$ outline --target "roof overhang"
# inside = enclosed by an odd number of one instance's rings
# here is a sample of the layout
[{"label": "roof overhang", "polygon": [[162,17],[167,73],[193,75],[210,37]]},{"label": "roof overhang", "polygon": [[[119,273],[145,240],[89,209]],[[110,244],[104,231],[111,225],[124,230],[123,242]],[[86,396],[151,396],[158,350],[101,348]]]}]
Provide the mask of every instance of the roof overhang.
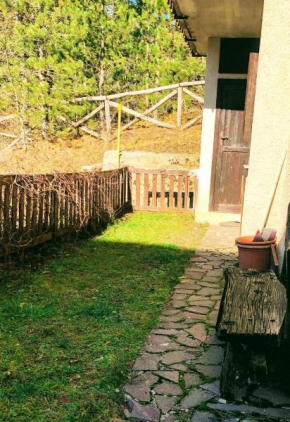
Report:
[{"label": "roof overhang", "polygon": [[199,56],[203,56],[207,54],[207,39],[213,37],[218,38],[260,38],[261,30],[263,7],[263,0],[168,0],[170,6],[176,20],[193,54]]}]

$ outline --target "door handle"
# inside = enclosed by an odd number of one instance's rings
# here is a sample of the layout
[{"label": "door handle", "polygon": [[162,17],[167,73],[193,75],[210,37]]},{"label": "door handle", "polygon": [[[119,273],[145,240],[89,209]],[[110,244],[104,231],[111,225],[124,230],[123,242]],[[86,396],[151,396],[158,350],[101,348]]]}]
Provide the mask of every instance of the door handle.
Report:
[{"label": "door handle", "polygon": [[224,141],[226,141],[230,139],[226,136],[221,136],[221,140]]}]

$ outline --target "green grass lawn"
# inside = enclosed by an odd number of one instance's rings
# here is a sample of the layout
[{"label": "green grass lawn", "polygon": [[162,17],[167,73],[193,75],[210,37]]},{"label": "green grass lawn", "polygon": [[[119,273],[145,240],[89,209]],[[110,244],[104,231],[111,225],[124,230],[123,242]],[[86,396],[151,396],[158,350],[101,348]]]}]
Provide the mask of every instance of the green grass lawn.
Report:
[{"label": "green grass lawn", "polygon": [[108,228],[100,237],[48,247],[55,252],[45,259],[41,267],[34,269],[27,265],[3,277],[0,290],[0,421],[108,421],[114,417],[122,416],[122,386],[125,382],[131,364],[140,350],[148,333],[155,323],[172,290],[204,232],[204,228],[195,224],[192,214],[150,213],[138,213],[126,217]]}]

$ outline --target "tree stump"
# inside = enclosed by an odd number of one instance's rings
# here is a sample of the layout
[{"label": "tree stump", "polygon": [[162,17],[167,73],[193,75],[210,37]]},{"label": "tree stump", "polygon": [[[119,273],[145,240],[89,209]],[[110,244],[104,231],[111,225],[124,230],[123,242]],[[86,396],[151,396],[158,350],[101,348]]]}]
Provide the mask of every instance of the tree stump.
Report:
[{"label": "tree stump", "polygon": [[226,399],[234,399],[237,392],[242,388],[257,385],[268,385],[268,375],[267,358],[268,352],[280,346],[287,307],[287,297],[285,288],[276,277],[273,271],[262,271],[231,268],[225,271],[226,284],[219,312],[217,327],[218,338],[227,341],[226,350],[221,379],[221,392]]}]

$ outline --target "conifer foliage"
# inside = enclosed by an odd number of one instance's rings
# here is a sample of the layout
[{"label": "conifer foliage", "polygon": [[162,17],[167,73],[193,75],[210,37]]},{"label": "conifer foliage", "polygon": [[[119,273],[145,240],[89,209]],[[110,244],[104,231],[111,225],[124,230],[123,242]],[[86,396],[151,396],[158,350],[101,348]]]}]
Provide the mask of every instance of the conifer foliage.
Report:
[{"label": "conifer foliage", "polygon": [[47,138],[61,134],[66,126],[64,122],[75,120],[91,109],[91,103],[72,104],[67,101],[77,96],[102,94],[106,94],[195,79],[204,74],[204,61],[192,57],[169,12],[166,0],[1,0],[0,5],[0,115],[10,112],[17,113],[23,136],[40,136]]}]

